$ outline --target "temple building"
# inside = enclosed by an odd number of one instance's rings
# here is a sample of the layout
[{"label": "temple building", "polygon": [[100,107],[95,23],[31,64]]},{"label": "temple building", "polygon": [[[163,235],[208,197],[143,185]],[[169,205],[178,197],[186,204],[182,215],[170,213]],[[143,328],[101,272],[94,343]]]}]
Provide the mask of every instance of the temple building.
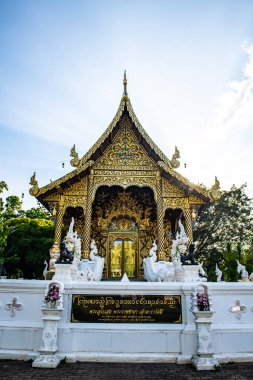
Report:
[{"label": "temple building", "polygon": [[34,174],[31,179],[31,186],[30,193],[50,211],[55,221],[55,231],[54,244],[50,251],[51,258],[59,253],[61,240],[62,225],[68,226],[73,216],[75,220],[75,228],[82,240],[82,259],[89,259],[91,239],[95,239],[99,255],[105,258],[104,278],[121,278],[125,272],[129,278],[143,278],[143,260],[148,254],[154,240],[156,240],[158,248],[158,260],[170,260],[171,238],[176,234],[178,219],[184,224],[187,235],[192,241],[192,216],[197,214],[198,210],[216,197],[217,189],[217,181],[209,191],[203,186],[195,185],[176,171],[180,164],[178,160],[180,156],[177,147],[171,159],[166,157],[148,135],[139,122],[133,110],[127,91],[127,80],[124,74],[124,92],[117,112],[111,123],[100,138],[83,157],[79,158],[74,145],[71,151],[71,165],[75,168],[70,173],[40,188]]}]

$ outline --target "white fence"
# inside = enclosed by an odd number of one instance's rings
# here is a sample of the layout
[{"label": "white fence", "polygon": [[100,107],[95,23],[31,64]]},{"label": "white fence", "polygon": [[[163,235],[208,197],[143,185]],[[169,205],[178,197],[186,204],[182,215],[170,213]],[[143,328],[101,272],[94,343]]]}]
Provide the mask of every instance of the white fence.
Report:
[{"label": "white fence", "polygon": [[[191,294],[194,284],[181,283],[107,282],[84,283],[71,282],[65,283],[64,309],[60,314],[61,319],[58,324],[58,353],[68,361],[85,360],[118,361],[160,361],[184,363],[189,362],[196,351],[197,334],[193,315],[191,311]],[[22,359],[26,360],[36,358],[41,344],[43,322],[41,309],[44,298],[47,281],[31,280],[0,280],[0,358]],[[212,318],[212,339],[215,356],[220,362],[233,361],[253,360],[253,282],[221,283],[206,283],[212,296],[212,307],[215,313]],[[144,324],[140,323],[71,323],[72,294],[103,295],[181,295],[182,303],[182,324],[165,323]]]}]

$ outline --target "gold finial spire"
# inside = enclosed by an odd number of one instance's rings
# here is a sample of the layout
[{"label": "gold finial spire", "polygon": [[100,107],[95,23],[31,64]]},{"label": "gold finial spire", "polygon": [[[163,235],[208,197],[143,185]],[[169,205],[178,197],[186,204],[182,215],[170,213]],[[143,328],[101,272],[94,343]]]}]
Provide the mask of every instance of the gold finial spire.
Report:
[{"label": "gold finial spire", "polygon": [[124,74],[123,84],[124,88],[123,97],[124,101],[127,101],[128,99],[127,86],[127,82],[126,71],[125,69]]}]

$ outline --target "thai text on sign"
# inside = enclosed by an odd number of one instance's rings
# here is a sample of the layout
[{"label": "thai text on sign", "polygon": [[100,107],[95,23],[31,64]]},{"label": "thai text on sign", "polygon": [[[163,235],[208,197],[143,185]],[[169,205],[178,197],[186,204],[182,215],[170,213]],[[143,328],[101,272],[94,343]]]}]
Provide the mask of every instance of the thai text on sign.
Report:
[{"label": "thai text on sign", "polygon": [[72,297],[72,303],[71,322],[79,323],[83,322],[118,323],[181,323],[182,319],[181,296],[179,295],[131,295],[90,295],[74,294]]}]

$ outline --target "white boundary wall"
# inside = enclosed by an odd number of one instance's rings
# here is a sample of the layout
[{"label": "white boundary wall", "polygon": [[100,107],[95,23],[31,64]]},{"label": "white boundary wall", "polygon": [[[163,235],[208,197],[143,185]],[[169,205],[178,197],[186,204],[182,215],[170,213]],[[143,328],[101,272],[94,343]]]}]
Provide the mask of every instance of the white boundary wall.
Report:
[{"label": "white boundary wall", "polygon": [[[68,361],[160,361],[184,363],[189,362],[196,349],[196,328],[191,310],[191,290],[199,283],[155,283],[133,282],[126,283],[105,281],[97,283],[79,282],[65,282],[64,309],[60,314],[61,319],[58,325],[58,353]],[[0,358],[28,360],[37,357],[42,335],[42,314],[41,309],[47,282],[38,280],[4,280],[0,279]],[[156,324],[70,323],[72,294],[85,294],[153,295],[182,295],[182,324]],[[212,339],[215,356],[220,362],[235,361],[253,361],[253,282],[221,283],[205,283],[208,287],[212,297],[212,307],[215,312],[212,318]],[[22,305],[22,309],[15,311],[13,316],[5,306],[11,303],[14,297],[18,298],[17,303]],[[238,314],[229,311],[238,299],[241,305],[246,307],[245,311]]]}]

